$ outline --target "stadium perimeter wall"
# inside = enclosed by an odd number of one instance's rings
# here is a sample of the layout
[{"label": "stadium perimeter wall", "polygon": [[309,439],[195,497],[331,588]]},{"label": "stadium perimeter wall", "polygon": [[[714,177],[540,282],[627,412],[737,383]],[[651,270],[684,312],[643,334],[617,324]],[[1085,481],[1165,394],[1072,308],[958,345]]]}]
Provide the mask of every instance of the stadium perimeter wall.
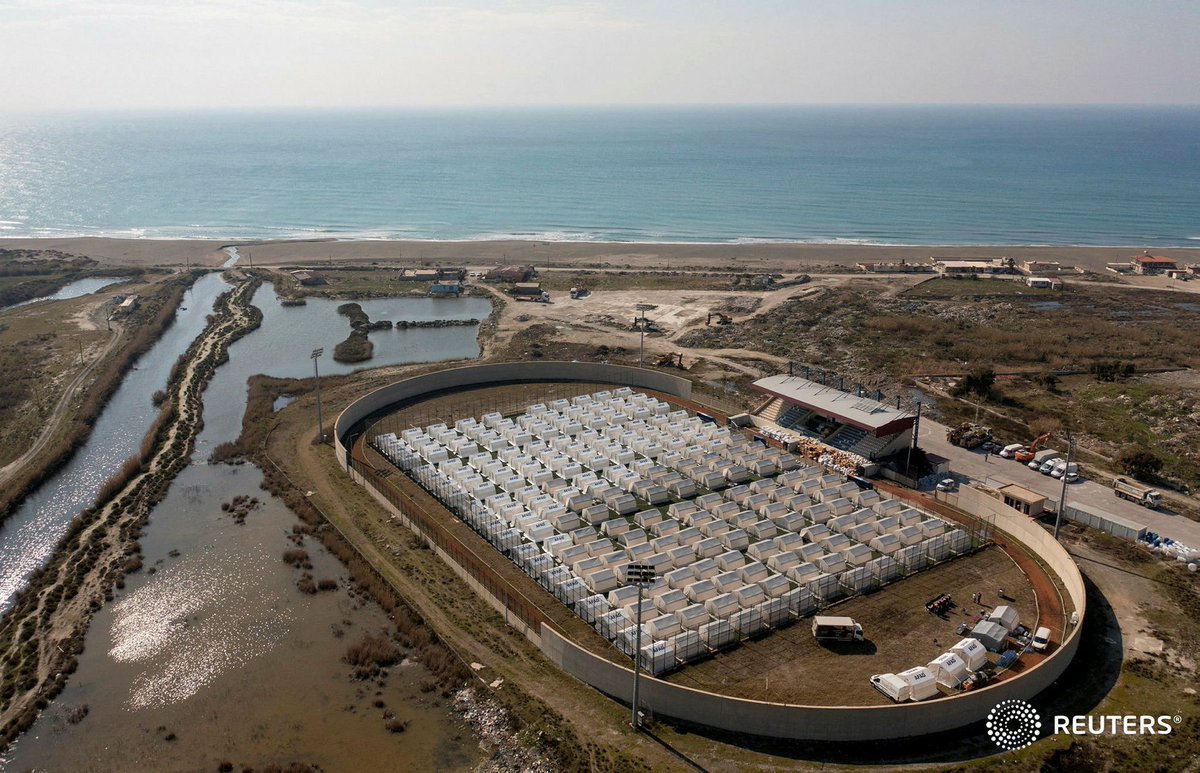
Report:
[{"label": "stadium perimeter wall", "polygon": [[[953,697],[919,703],[878,706],[806,706],[755,701],[698,690],[642,675],[643,707],[654,714],[720,730],[782,739],[820,741],[859,741],[904,738],[945,731],[982,721],[995,705],[1007,699],[1031,699],[1051,685],[1065,670],[1078,650],[1082,627],[1068,625],[1059,648],[1021,676]],[[574,381],[622,384],[690,398],[691,383],[683,378],[639,368],[582,363],[543,362],[469,366],[415,377],[374,390],[345,408],[334,424],[338,461],[383,504],[394,510],[394,505],[365,477],[348,468],[348,440],[353,429],[366,418],[394,404],[429,393],[487,385],[541,381]],[[620,701],[631,702],[632,670],[594,655],[543,622],[539,626],[517,626],[552,662],[579,680]],[[994,527],[1021,543],[1059,577],[1081,620],[1086,610],[1086,592],[1077,566],[1063,547],[1033,521],[1021,514],[994,511]],[[438,551],[491,605],[508,612],[503,598],[457,563],[449,552]],[[406,518],[406,526],[418,525]]]}]

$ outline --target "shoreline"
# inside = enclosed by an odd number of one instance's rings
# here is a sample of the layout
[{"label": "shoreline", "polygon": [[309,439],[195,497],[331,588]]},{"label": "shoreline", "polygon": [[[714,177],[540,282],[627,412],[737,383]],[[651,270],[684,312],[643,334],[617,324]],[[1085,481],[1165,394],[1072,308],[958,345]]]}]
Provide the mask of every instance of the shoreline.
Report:
[{"label": "shoreline", "polygon": [[931,257],[1003,257],[1056,260],[1103,272],[1105,263],[1126,261],[1143,250],[1200,264],[1200,245],[1192,247],[981,245],[867,245],[836,243],[767,242],[736,243],[547,241],[512,239],[490,240],[380,240],[327,238],[295,240],[250,240],[240,241],[91,237],[0,238],[0,250],[56,250],[86,256],[108,265],[219,266],[229,258],[222,248],[236,246],[256,265],[385,263],[389,265],[443,261],[476,266],[511,263],[532,264],[539,268],[601,268],[647,270],[683,270],[689,268],[719,268],[732,271],[785,270],[821,264],[849,267],[860,261],[901,260],[924,263]]}]

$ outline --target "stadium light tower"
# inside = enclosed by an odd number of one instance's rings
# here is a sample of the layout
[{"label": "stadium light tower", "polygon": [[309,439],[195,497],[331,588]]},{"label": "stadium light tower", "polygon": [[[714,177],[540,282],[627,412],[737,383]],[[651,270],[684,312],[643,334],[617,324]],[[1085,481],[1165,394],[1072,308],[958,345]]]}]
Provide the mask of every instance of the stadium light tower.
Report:
[{"label": "stadium light tower", "polygon": [[658,578],[653,564],[633,563],[626,567],[626,581],[638,587],[636,622],[635,647],[635,661],[632,703],[632,726],[635,731],[640,729],[639,696],[641,661],[642,611],[643,589],[654,582]]},{"label": "stadium light tower", "polygon": [[324,438],[319,387],[319,376],[318,359],[323,353],[323,348],[318,348],[313,350],[310,356],[314,364],[315,386],[317,417],[318,443],[324,443]]}]

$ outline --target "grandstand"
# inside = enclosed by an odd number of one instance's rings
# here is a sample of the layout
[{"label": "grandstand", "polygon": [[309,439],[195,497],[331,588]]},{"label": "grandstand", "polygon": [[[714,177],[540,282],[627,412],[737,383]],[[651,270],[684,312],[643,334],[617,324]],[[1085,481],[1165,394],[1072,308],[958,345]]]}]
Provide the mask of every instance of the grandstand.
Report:
[{"label": "grandstand", "polygon": [[890,455],[908,447],[912,441],[916,415],[891,406],[858,391],[850,392],[797,376],[776,375],[754,381],[751,388],[770,397],[752,416],[755,426],[778,429],[771,435],[781,440],[806,438],[833,449],[873,461]]}]

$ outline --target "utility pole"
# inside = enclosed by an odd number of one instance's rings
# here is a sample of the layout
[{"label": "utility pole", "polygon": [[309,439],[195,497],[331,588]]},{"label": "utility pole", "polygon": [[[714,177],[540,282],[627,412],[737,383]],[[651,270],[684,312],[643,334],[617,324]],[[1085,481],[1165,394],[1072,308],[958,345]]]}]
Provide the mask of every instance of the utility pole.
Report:
[{"label": "utility pole", "polygon": [[1061,483],[1060,499],[1058,504],[1053,534],[1054,540],[1058,540],[1064,511],[1066,506],[1065,502],[1067,483],[1067,477],[1073,460],[1074,442],[1073,437],[1068,429],[1067,434],[1068,446],[1067,465],[1063,472]]},{"label": "utility pole", "polygon": [[310,356],[314,363],[315,385],[317,417],[318,443],[323,443],[324,439],[319,386],[319,376],[318,359],[323,353],[323,348],[318,348],[313,350]]},{"label": "utility pole", "polygon": [[635,647],[635,661],[632,702],[632,726],[635,731],[640,729],[639,694],[641,662],[642,610],[643,589],[657,579],[653,564],[632,563],[626,567],[626,580],[638,587],[636,620]]}]

